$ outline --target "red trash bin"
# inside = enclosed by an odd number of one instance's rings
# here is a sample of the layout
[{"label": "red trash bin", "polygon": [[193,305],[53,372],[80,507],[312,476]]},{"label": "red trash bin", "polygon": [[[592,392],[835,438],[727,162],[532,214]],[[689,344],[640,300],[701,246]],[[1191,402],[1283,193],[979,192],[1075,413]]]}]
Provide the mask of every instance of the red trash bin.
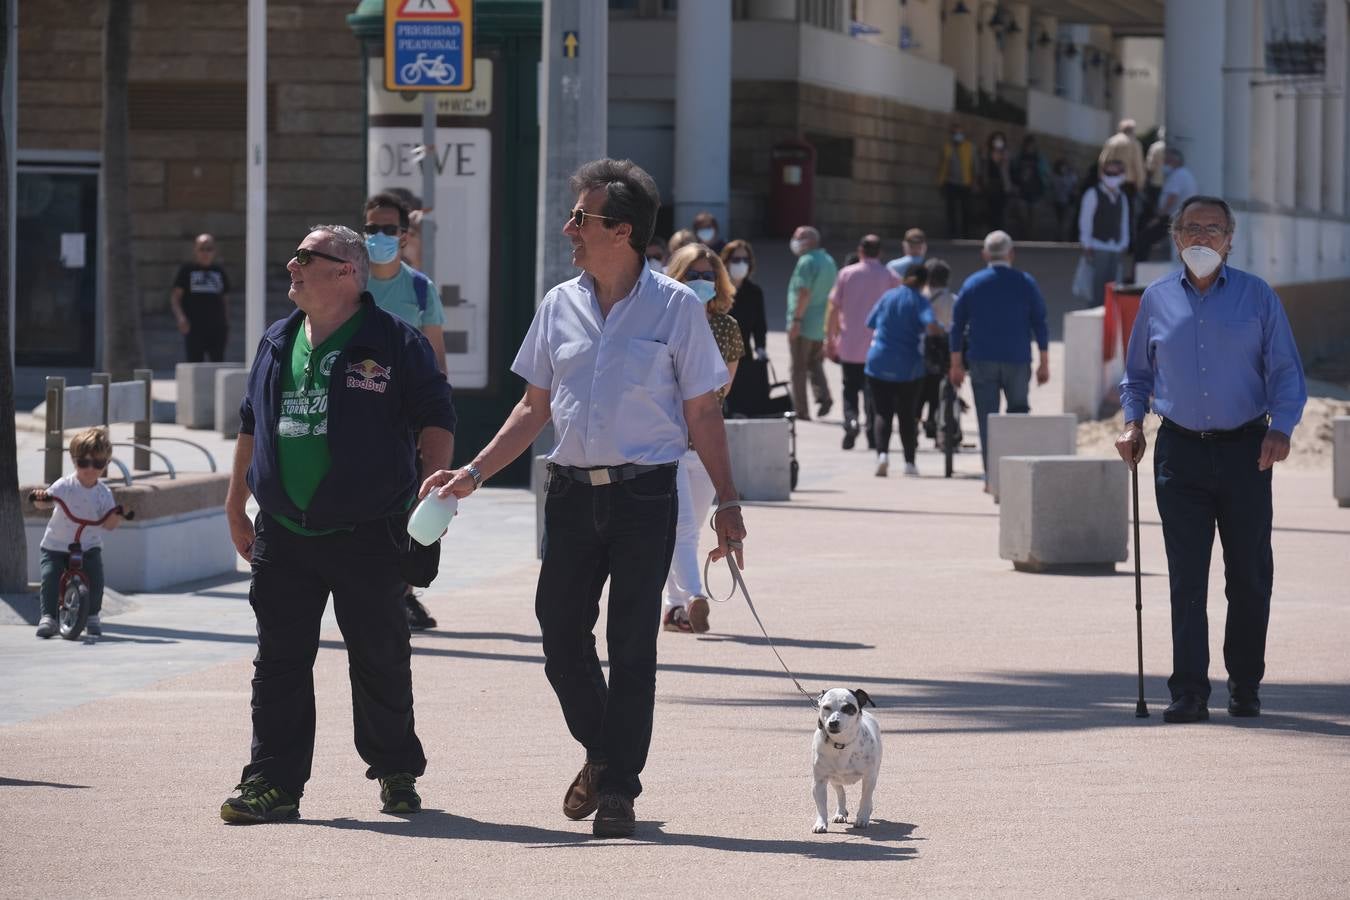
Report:
[{"label": "red trash bin", "polygon": [[789,237],[798,226],[814,224],[814,185],[816,154],[814,146],[800,139],[781,142],[771,149],[771,182],[767,207],[766,233],[771,236]]}]

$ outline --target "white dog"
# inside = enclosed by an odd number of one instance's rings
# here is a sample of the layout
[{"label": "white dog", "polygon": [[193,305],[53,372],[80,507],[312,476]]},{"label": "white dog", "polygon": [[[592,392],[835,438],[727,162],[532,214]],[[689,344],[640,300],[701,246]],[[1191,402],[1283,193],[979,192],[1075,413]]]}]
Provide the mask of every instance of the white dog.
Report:
[{"label": "white dog", "polygon": [[818,717],[817,728],[813,741],[814,798],[818,815],[812,830],[816,833],[827,833],[827,811],[828,785],[834,785],[838,805],[832,822],[845,823],[848,818],[844,786],[861,781],[861,796],[854,824],[856,828],[867,828],[871,818],[873,793],[879,775],[882,753],[881,733],[876,719],[862,709],[866,704],[876,705],[864,690],[836,688],[822,693],[817,699]]}]

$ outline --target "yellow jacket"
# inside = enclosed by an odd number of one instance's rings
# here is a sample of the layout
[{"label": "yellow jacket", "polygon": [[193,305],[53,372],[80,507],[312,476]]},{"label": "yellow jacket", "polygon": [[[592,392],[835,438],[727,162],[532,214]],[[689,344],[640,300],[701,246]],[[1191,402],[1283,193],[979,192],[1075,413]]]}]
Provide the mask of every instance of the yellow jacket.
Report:
[{"label": "yellow jacket", "polygon": [[956,145],[955,159],[960,171],[949,175],[953,161],[953,145],[950,141],[943,145],[942,154],[937,176],[937,181],[940,186],[953,182],[967,186],[974,186],[974,150],[972,145],[968,140]]}]

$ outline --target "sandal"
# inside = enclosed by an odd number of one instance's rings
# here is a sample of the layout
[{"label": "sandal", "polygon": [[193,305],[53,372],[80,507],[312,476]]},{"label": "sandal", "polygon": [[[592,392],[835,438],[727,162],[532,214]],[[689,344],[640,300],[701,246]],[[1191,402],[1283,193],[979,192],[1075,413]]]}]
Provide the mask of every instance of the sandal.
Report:
[{"label": "sandal", "polygon": [[683,607],[673,607],[668,610],[663,618],[663,631],[693,633],[693,628],[686,611]]}]

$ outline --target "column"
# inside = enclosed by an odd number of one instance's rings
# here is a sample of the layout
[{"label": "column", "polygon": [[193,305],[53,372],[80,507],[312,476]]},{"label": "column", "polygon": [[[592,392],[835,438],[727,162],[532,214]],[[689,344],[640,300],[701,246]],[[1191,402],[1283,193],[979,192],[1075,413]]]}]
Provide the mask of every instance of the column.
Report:
[{"label": "column", "polygon": [[[1326,91],[1323,101],[1322,194],[1324,211],[1334,215],[1343,215],[1345,211],[1345,157],[1346,102],[1345,91],[1347,84],[1345,69],[1333,58],[1327,58]],[[1335,46],[1345,47],[1347,39],[1347,11],[1345,3],[1338,0],[1327,4],[1327,16],[1328,52]]]},{"label": "column", "polygon": [[1320,87],[1296,93],[1295,98],[1297,125],[1297,162],[1295,180],[1295,198],[1298,209],[1319,212],[1322,207],[1322,118],[1323,100]]},{"label": "column", "polygon": [[1075,103],[1085,103],[1084,82],[1084,58],[1089,49],[1087,45],[1088,30],[1086,26],[1068,25],[1061,25],[1059,34],[1061,47],[1057,60],[1057,84],[1062,85],[1064,98]]},{"label": "column", "polygon": [[1223,176],[1223,196],[1230,201],[1244,201],[1251,198],[1252,171],[1252,81],[1258,57],[1256,45],[1258,30],[1255,13],[1255,0],[1229,0],[1225,25],[1225,68],[1223,93],[1225,149]]},{"label": "column", "polygon": [[1168,3],[1165,8],[1164,73],[1167,143],[1181,150],[1189,168],[1196,177],[1201,193],[1220,194],[1224,186],[1224,105],[1222,96],[1216,96],[1215,86],[1223,84],[1224,42],[1216,40],[1198,40],[1196,35],[1225,34],[1225,3],[1221,0],[1188,0]]},{"label": "column", "polygon": [[1297,161],[1297,140],[1296,131],[1297,121],[1295,96],[1289,87],[1277,86],[1274,92],[1276,142],[1275,165],[1275,205],[1291,210],[1296,204],[1295,180]]},{"label": "column", "polygon": [[[1024,3],[1011,3],[1006,8],[1005,16],[1011,20],[1004,33],[1002,80],[1011,85],[1024,88],[1028,86],[1029,68],[1029,60],[1028,41],[1031,25],[1029,4]],[[1016,34],[1011,29],[1012,23],[1016,25]]]},{"label": "column", "polygon": [[674,207],[675,227],[687,227],[697,213],[706,210],[716,217],[724,231],[730,227],[728,215],[732,21],[730,5],[721,0],[682,0],[677,11]]},{"label": "column", "polygon": [[1251,174],[1249,199],[1272,206],[1276,203],[1278,140],[1276,117],[1276,89],[1274,84],[1262,83],[1251,87],[1251,147],[1250,154]]},{"label": "column", "polygon": [[1031,87],[1046,93],[1053,94],[1055,89],[1056,50],[1056,36],[1058,32],[1058,23],[1054,16],[1035,17],[1031,21],[1029,38],[1030,44],[1029,83]]},{"label": "column", "polygon": [[942,23],[941,43],[943,64],[953,69],[957,84],[974,97],[979,87],[979,75],[977,45],[976,12],[970,9],[973,4],[966,4],[967,12],[958,14],[953,11],[955,4],[952,0],[941,0],[947,13]]},{"label": "column", "polygon": [[905,51],[935,63],[942,63],[942,27],[940,3],[908,3],[901,7],[901,28],[908,28],[911,44]]},{"label": "column", "polygon": [[997,8],[993,3],[985,2],[978,5],[978,23],[977,32],[978,40],[979,74],[978,85],[980,90],[991,97],[997,96],[997,83],[1001,70],[1000,53],[997,43],[997,32],[989,23],[993,17]]}]

